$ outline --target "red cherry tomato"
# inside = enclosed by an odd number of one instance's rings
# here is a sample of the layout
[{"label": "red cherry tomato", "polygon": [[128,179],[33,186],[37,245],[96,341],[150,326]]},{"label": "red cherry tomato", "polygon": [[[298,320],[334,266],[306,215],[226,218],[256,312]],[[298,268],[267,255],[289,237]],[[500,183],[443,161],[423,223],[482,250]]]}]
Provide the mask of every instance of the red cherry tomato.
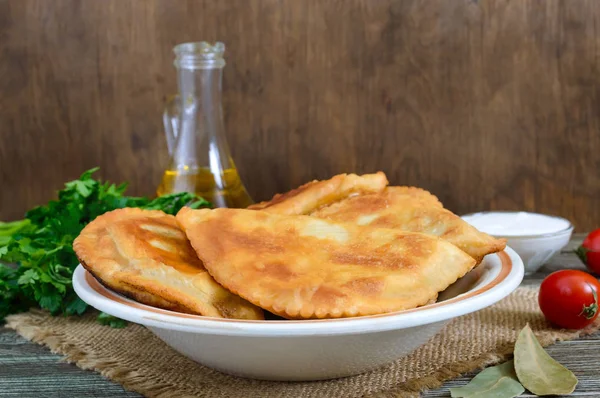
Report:
[{"label": "red cherry tomato", "polygon": [[596,229],[589,234],[585,239],[580,247],[576,251],[577,254],[587,267],[591,271],[596,274],[600,274],[600,229]]},{"label": "red cherry tomato", "polygon": [[600,290],[600,284],[596,278],[586,272],[575,270],[561,270],[548,275],[544,280],[541,285],[538,299],[540,308],[547,319],[552,323],[560,327],[570,329],[580,329],[592,323],[598,315],[598,293]]}]

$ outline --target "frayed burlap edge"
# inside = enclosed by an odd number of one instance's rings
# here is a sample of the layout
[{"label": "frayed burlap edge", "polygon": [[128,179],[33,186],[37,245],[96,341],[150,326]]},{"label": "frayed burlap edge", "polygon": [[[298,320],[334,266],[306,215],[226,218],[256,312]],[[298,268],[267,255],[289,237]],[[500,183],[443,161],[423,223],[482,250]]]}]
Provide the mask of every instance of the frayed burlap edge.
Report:
[{"label": "frayed burlap edge", "polygon": [[[7,317],[6,327],[14,330],[23,337],[33,342],[47,346],[54,353],[64,355],[67,362],[73,363],[84,370],[94,370],[106,377],[121,384],[125,388],[149,397],[160,398],[172,397],[174,388],[184,394],[179,396],[193,396],[193,392],[180,384],[175,384],[163,379],[149,380],[134,369],[122,366],[119,362],[96,357],[94,354],[85,352],[73,344],[68,343],[61,334],[45,329],[40,323],[46,315],[44,312],[34,310],[28,313],[15,315]],[[419,392],[428,389],[439,388],[445,381],[458,377],[463,374],[495,364],[499,363],[511,356],[514,346],[514,342],[498,348],[496,352],[484,354],[474,360],[457,362],[446,368],[435,372],[425,377],[411,380],[404,383],[395,388],[382,392],[365,396],[365,398],[410,398],[417,397]],[[538,338],[541,345],[545,347],[556,342],[573,339],[593,333],[600,328],[600,322],[578,331],[558,330]]]}]

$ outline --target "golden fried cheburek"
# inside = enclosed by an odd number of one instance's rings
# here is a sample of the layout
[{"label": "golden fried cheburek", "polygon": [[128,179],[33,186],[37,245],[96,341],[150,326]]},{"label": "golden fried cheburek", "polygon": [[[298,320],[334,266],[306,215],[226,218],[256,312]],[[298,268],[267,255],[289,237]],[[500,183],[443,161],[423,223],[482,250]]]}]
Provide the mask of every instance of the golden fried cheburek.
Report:
[{"label": "golden fried cheburek", "polygon": [[388,183],[387,177],[382,171],[372,174],[359,175],[353,174],[340,174],[335,176],[330,179],[320,181],[314,180],[286,193],[280,194],[276,194],[271,200],[255,204],[248,207],[248,209],[257,210],[262,210],[278,214],[294,215],[307,214],[320,208],[355,194],[362,194],[379,192],[383,190]]},{"label": "golden fried cheburek", "polygon": [[312,216],[339,222],[350,222],[359,225],[367,225],[377,227],[392,228],[405,231],[418,232],[438,236],[448,241],[467,253],[479,263],[485,255],[503,250],[506,245],[506,241],[502,239],[496,239],[478,230],[450,211],[444,208],[437,198],[428,192],[414,187],[388,187],[380,193],[351,197],[311,213]]},{"label": "golden fried cheburek", "polygon": [[474,267],[474,259],[445,240],[433,236],[390,229],[368,227],[333,222],[308,216],[290,216],[240,209],[195,210],[184,208],[177,215],[177,219],[205,266],[216,280],[228,289],[260,307],[288,319],[333,318],[370,315],[414,308],[429,303],[442,291]]},{"label": "golden fried cheburek", "polygon": [[187,313],[224,318],[253,319],[264,319],[263,310],[224,289],[209,275],[177,223],[175,217],[159,211],[153,211],[134,208],[127,208],[112,211],[98,217],[86,226],[75,240],[73,247],[82,265],[106,286],[139,302],[153,306]]}]

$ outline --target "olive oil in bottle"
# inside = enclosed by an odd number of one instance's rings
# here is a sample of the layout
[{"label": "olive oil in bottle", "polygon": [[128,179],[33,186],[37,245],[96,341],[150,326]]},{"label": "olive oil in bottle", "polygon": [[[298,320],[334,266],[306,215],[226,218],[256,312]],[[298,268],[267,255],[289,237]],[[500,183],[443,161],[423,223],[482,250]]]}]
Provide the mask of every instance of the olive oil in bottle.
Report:
[{"label": "olive oil in bottle", "polygon": [[158,195],[180,192],[190,192],[198,194],[211,202],[216,207],[226,207],[245,208],[253,202],[241,180],[229,150],[224,130],[221,106],[221,93],[222,71],[225,65],[223,57],[224,45],[218,42],[213,45],[205,42],[179,44],[174,49],[176,56],[175,65],[178,72],[179,94],[168,101],[163,120],[171,159],[157,190]]},{"label": "olive oil in bottle", "polygon": [[176,192],[194,192],[209,201],[216,207],[244,208],[253,203],[253,202],[243,185],[236,169],[232,168],[224,170],[219,175],[212,172],[207,168],[199,168],[201,169],[185,171],[169,170],[165,171],[161,184],[156,193],[160,195]]}]

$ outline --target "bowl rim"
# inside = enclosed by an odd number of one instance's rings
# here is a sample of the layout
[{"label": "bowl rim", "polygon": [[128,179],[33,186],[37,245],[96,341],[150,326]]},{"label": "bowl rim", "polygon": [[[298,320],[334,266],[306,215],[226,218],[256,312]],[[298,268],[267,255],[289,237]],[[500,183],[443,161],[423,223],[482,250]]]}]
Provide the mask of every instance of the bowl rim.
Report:
[{"label": "bowl rim", "polygon": [[526,211],[494,210],[484,211],[469,213],[460,216],[461,218],[474,216],[482,214],[501,213],[525,213],[544,216],[568,222],[568,226],[560,230],[552,232],[544,233],[530,234],[512,235],[492,234],[488,233],[496,238],[509,239],[533,239],[555,237],[565,234],[569,234],[573,232],[574,228],[573,224],[568,219],[558,216],[548,214]]},{"label": "bowl rim", "polygon": [[413,309],[382,314],[350,318],[298,320],[243,320],[208,317],[170,311],[142,304],[124,297],[100,284],[81,264],[76,269],[73,276],[73,288],[81,299],[96,309],[117,317],[136,323],[155,328],[187,332],[198,334],[250,336],[255,337],[273,336],[286,337],[325,335],[346,335],[388,331],[407,328],[440,322],[484,308],[493,304],[507,296],[519,286],[524,276],[524,265],[517,253],[507,246],[504,251],[486,256],[483,261],[491,261],[496,274],[486,284],[444,301]]}]

